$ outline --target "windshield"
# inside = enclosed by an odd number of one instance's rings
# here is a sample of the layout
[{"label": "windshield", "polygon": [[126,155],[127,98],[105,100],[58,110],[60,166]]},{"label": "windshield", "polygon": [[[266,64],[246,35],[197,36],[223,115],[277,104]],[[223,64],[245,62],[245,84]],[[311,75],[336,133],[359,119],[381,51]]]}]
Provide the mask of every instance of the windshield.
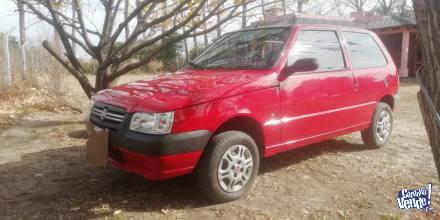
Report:
[{"label": "windshield", "polygon": [[227,68],[231,69],[238,68],[248,68],[263,69],[272,67],[279,57],[290,34],[290,28],[266,28],[264,29],[248,30],[231,33],[225,35],[211,45],[198,57],[190,64],[195,68]]}]

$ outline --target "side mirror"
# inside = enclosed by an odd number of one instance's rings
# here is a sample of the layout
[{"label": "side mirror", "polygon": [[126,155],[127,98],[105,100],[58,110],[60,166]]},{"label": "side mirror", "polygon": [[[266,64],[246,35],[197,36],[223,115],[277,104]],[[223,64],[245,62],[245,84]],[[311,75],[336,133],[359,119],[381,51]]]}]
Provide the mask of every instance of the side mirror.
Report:
[{"label": "side mirror", "polygon": [[296,61],[296,62],[289,66],[290,65],[285,65],[287,66],[282,70],[284,77],[286,77],[292,74],[299,72],[306,72],[318,70],[319,66],[316,59],[314,58],[304,58]]}]

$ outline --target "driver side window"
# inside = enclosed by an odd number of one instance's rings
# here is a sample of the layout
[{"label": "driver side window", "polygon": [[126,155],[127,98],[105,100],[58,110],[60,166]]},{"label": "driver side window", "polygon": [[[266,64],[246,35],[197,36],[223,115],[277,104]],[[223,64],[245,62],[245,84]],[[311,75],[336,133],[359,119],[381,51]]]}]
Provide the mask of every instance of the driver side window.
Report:
[{"label": "driver side window", "polygon": [[345,69],[345,64],[342,49],[335,31],[307,30],[305,30],[300,32],[298,37],[292,49],[289,54],[287,63],[289,67],[290,66],[299,60],[310,59],[315,60],[318,66],[318,70],[336,70]]}]

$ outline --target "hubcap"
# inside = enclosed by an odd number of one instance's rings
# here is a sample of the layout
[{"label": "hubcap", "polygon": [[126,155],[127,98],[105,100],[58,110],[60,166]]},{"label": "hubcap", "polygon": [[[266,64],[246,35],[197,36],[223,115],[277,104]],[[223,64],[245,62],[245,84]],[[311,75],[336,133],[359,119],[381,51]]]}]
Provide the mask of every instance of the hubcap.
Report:
[{"label": "hubcap", "polygon": [[219,163],[218,168],[218,180],[221,187],[224,191],[229,192],[234,192],[238,191],[243,188],[250,178],[252,173],[253,164],[253,160],[252,155],[248,148],[242,145],[234,145],[227,150],[222,157]]},{"label": "hubcap", "polygon": [[376,134],[380,142],[384,142],[388,137],[390,133],[391,129],[391,118],[390,114],[386,111],[382,111],[379,116],[376,126]]}]

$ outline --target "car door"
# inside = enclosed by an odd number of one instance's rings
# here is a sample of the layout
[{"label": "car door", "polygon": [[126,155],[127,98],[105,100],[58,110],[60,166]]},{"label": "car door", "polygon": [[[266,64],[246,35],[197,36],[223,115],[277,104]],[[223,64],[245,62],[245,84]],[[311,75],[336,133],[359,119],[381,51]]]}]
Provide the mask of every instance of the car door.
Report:
[{"label": "car door", "polygon": [[388,63],[383,52],[374,38],[368,33],[343,31],[341,34],[347,45],[348,50],[355,81],[355,94],[354,101],[357,108],[354,109],[355,123],[360,124],[368,124],[371,119],[377,103],[377,99],[381,97],[381,95],[385,94],[388,84],[386,77],[389,74],[390,68],[387,68]]},{"label": "car door", "polygon": [[351,71],[347,68],[345,56],[339,40],[339,36],[337,32],[333,30],[302,30],[298,35],[293,47],[289,53],[285,69],[301,59],[315,59],[318,66],[317,70],[306,72],[297,72],[289,75],[280,81],[281,120],[282,122],[281,137],[284,148],[290,149],[307,143],[311,143],[317,141],[334,133],[352,126],[352,107],[354,100],[354,84]]}]

